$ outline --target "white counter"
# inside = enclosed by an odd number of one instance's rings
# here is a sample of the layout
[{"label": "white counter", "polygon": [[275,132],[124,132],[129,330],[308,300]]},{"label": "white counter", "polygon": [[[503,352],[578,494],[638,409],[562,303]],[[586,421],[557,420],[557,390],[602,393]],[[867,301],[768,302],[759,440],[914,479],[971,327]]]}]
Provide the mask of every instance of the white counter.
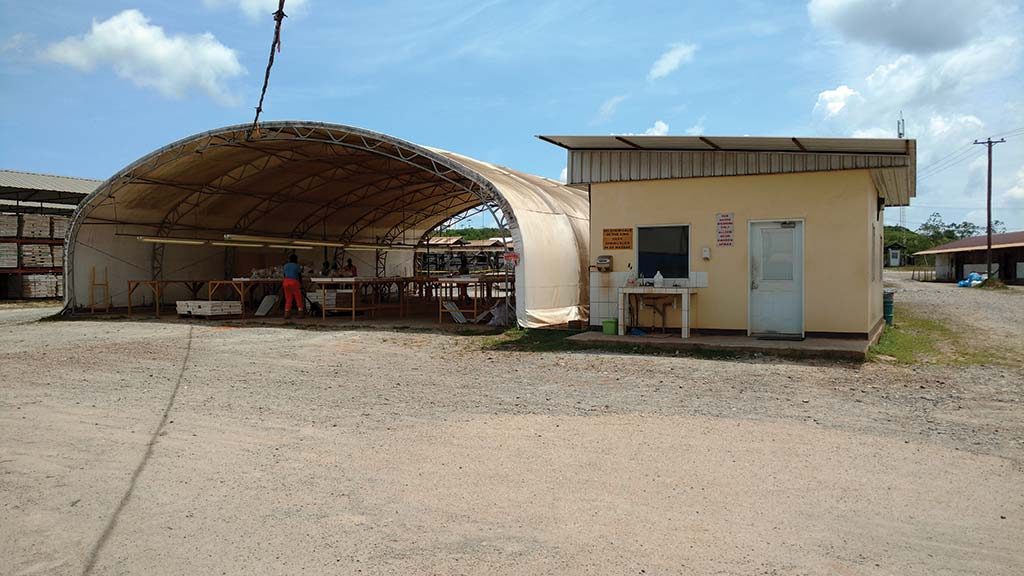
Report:
[{"label": "white counter", "polygon": [[628,295],[648,295],[652,296],[663,295],[671,295],[680,299],[679,307],[681,323],[681,338],[689,338],[690,322],[691,297],[696,295],[696,289],[689,287],[664,287],[642,286],[631,286],[618,289],[619,296],[618,335],[625,335],[628,328],[626,322],[630,317],[629,305],[631,299]]}]

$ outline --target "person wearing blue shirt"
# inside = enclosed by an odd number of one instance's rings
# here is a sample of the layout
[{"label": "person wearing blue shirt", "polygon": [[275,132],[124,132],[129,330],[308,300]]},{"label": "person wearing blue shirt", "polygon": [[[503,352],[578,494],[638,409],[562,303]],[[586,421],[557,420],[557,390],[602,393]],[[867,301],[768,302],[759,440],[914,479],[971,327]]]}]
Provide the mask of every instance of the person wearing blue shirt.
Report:
[{"label": "person wearing blue shirt", "polygon": [[302,268],[298,263],[296,254],[292,253],[289,257],[287,262],[283,267],[283,271],[282,290],[285,298],[284,317],[289,319],[293,303],[297,306],[299,317],[304,316],[304,300],[302,294]]}]

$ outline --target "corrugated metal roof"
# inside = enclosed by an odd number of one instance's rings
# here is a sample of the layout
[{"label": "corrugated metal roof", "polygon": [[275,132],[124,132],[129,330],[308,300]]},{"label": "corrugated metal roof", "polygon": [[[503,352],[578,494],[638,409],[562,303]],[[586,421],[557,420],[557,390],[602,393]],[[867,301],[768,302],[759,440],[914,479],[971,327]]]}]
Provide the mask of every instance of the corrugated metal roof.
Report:
[{"label": "corrugated metal roof", "polygon": [[52,191],[86,195],[92,192],[101,184],[101,180],[87,179],[26,172],[0,169],[0,187],[14,188],[32,190]]},{"label": "corrugated metal roof", "polygon": [[901,139],[827,138],[792,137],[682,136],[616,135],[603,136],[538,135],[540,139],[570,150],[628,150],[703,151],[715,150],[761,152],[801,152],[867,154],[909,154],[909,140]]},{"label": "corrugated metal roof", "polygon": [[427,244],[434,245],[453,245],[460,244],[464,242],[461,236],[435,236],[431,237],[427,240]]},{"label": "corrugated metal roof", "polygon": [[[925,255],[949,253],[978,251],[987,249],[987,236],[977,236],[954,241],[923,251],[915,253],[915,255]],[[992,248],[1007,248],[1024,246],[1024,231],[1016,231],[1007,233],[995,234],[992,235]]]}]

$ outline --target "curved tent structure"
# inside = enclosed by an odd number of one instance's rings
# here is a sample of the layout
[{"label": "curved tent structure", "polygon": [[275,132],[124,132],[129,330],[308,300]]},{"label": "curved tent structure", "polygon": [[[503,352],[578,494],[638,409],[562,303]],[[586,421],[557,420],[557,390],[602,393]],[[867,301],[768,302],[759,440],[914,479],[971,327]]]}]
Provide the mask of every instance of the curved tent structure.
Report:
[{"label": "curved tent structure", "polygon": [[412,245],[423,245],[434,228],[474,208],[488,209],[510,231],[520,260],[515,270],[517,321],[524,327],[555,325],[587,318],[589,205],[587,193],[545,178],[524,174],[442,150],[428,148],[379,133],[343,125],[292,121],[261,123],[253,134],[247,124],[227,127],[185,138],[147,155],[111,177],[84,200],[73,217],[67,240],[65,306],[72,311],[89,302],[93,270],[106,269],[113,306],[127,305],[126,281],[132,279],[209,279],[241,274],[266,258],[225,239],[244,236],[344,243],[379,249],[351,253],[363,271],[370,269],[381,275],[407,275],[412,272]]}]

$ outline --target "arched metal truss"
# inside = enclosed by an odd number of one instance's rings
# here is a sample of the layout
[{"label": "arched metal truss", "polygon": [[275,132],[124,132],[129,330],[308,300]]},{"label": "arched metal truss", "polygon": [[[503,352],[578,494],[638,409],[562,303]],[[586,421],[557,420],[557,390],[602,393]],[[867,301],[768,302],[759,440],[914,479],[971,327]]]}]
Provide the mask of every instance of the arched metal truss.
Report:
[{"label": "arched metal truss", "polygon": [[[287,236],[300,238],[316,232],[318,226],[342,211],[358,211],[359,216],[331,240],[348,242],[380,222],[381,216],[402,212],[403,219],[374,235],[375,241],[388,245],[405,232],[428,221],[432,227],[456,213],[481,205],[487,206],[501,227],[510,226],[512,213],[498,191],[487,180],[441,153],[385,135],[352,127],[318,123],[270,122],[261,124],[258,138],[249,138],[248,126],[238,125],[209,132],[168,145],[133,164],[102,184],[83,204],[94,209],[116,201],[118,191],[134,183],[186,192],[157,223],[155,235],[169,237],[186,230],[196,233],[203,227],[187,225],[189,219],[226,195],[253,198],[259,203],[242,214],[228,232],[234,233],[261,232],[253,226],[285,207],[294,211],[298,205],[310,208]],[[156,171],[194,155],[211,155],[222,149],[256,151],[255,155],[203,184],[184,184],[151,177]],[[245,187],[269,171],[299,161],[322,164],[323,169],[313,174],[301,174],[268,194],[251,194]],[[374,176],[373,180],[362,184],[324,202],[307,201],[309,194],[355,176]],[[154,279],[163,277],[164,244],[152,245],[152,269]],[[319,148],[317,155],[293,149],[273,150],[274,143],[309,143]],[[385,166],[366,167],[366,162],[346,153],[352,149],[385,159]],[[386,202],[361,205],[362,201],[389,193],[395,192]]]},{"label": "arched metal truss", "polygon": [[[221,240],[228,234],[319,240],[341,243],[422,244],[435,228],[469,210],[487,210],[498,227],[509,230],[522,257],[516,271],[517,307],[527,306],[518,291],[536,282],[537,311],[518,309],[517,315],[529,318],[530,325],[544,325],[585,315],[588,202],[586,193],[543,178],[526,175],[449,152],[423,147],[391,136],[353,127],[320,122],[262,122],[257,137],[250,137],[249,125],[236,125],[191,136],[154,151],[112,176],[84,200],[70,222],[67,246],[66,298],[69,306],[78,305],[74,292],[85,293],[90,264],[105,264],[118,257],[125,278],[147,268],[155,280],[182,269],[165,270],[166,254],[180,254],[160,242],[143,247],[133,240],[135,236]],[[537,272],[529,282],[522,262],[530,262],[523,242],[534,245]],[[225,274],[233,271],[237,251],[227,246],[223,251]],[[83,226],[88,228],[83,245],[90,249],[79,265],[76,255]],[[387,251],[378,251],[377,274],[385,273]],[[520,217],[529,214],[527,232],[520,234]],[[549,246],[559,246],[565,254],[552,255]],[[107,252],[94,244],[98,238]]]}]

